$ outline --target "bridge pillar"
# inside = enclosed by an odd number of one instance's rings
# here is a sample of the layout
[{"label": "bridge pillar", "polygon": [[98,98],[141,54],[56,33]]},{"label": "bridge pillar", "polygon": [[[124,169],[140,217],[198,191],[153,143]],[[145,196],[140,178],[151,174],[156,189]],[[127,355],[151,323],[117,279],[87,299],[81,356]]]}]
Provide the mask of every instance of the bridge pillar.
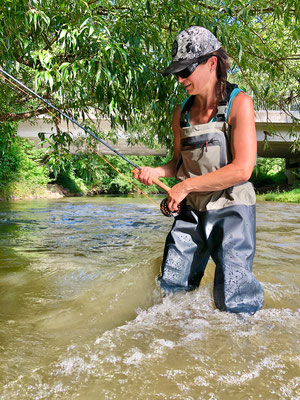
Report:
[{"label": "bridge pillar", "polygon": [[299,167],[300,169],[300,156],[297,156],[293,157],[285,158],[285,175],[287,176],[288,182],[290,185],[294,183],[296,179],[296,171]]}]

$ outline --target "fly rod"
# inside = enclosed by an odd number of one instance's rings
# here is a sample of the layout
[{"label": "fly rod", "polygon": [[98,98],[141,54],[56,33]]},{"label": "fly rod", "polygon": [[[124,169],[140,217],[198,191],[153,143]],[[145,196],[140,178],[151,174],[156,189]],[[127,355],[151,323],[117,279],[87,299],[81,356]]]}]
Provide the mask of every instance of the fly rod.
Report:
[{"label": "fly rod", "polygon": [[[119,152],[97,136],[89,130],[80,124],[78,122],[55,106],[49,101],[45,99],[17,79],[2,68],[0,66],[0,73],[9,79],[29,93],[57,112],[78,127],[108,148],[117,155],[123,159],[132,166],[140,171],[141,171],[141,168],[135,164],[126,157]],[[176,215],[176,212],[174,213],[169,210],[167,203],[167,199],[164,199],[161,203],[160,207],[163,214],[167,216],[172,216]],[[158,186],[166,192],[168,192],[171,188],[159,180],[153,177],[152,182]]]}]

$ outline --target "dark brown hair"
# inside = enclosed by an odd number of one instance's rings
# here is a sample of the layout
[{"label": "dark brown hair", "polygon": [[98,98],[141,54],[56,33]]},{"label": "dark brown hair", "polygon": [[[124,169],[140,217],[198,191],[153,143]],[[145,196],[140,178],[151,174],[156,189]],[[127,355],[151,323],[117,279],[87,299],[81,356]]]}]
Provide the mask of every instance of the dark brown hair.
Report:
[{"label": "dark brown hair", "polygon": [[[229,68],[229,59],[227,54],[224,49],[221,48],[216,51],[210,54],[210,56],[216,56],[217,58],[217,63],[216,74],[218,81],[216,87],[216,94],[219,101],[224,101],[226,98],[226,88],[227,72]],[[202,63],[205,63],[209,60],[206,60]]]}]

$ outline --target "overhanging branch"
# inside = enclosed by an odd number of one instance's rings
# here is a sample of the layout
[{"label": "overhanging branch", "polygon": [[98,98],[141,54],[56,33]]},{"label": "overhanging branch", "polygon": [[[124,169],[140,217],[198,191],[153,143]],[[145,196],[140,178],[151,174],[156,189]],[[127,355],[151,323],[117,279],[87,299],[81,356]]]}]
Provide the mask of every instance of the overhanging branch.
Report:
[{"label": "overhanging branch", "polygon": [[27,119],[40,115],[48,113],[48,110],[45,108],[40,108],[35,110],[19,113],[10,113],[0,114],[0,122],[14,122],[19,121],[23,119]]}]

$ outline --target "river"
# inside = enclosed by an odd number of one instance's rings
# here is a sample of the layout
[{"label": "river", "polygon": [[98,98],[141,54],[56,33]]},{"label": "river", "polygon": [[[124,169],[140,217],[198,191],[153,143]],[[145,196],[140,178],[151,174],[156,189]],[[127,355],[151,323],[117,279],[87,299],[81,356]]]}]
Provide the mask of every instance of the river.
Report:
[{"label": "river", "polygon": [[257,203],[257,249],[253,271],[265,289],[265,306],[253,316],[230,314],[215,309],[212,298],[212,290],[214,267],[210,261],[199,289],[193,292],[163,297],[156,283],[156,277],[159,272],[165,238],[173,219],[163,217],[158,208],[147,200],[136,197],[86,197],[4,203],[0,204],[0,400],[56,399],[109,400],[163,400],[167,399],[202,400],[299,399],[299,343],[300,321],[299,317],[300,205],[277,203]]}]

